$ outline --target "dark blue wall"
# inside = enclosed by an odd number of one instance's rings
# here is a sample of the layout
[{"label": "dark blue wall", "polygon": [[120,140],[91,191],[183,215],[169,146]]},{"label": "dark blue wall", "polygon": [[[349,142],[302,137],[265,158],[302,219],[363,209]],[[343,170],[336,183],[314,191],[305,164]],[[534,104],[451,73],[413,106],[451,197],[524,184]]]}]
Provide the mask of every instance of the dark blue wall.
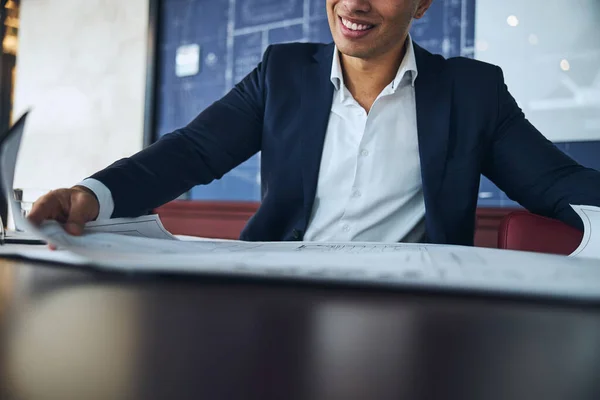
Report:
[{"label": "dark blue wall", "polygon": [[[325,0],[162,0],[159,40],[159,68],[157,98],[157,135],[163,135],[186,124],[211,103],[221,97],[237,82],[255,67],[268,44],[292,41],[330,42],[331,38],[325,12]],[[475,0],[437,0],[424,18],[415,22],[411,31],[413,38],[421,45],[431,51],[448,57],[461,55],[473,58],[474,36]],[[191,199],[215,200],[254,201],[260,200],[259,169],[259,154],[209,186],[192,188]],[[200,44],[200,73],[187,77],[177,77],[175,71],[176,50],[186,44]],[[559,145],[562,149],[587,165],[599,167],[600,161],[595,159],[600,152],[600,143],[573,143]],[[514,204],[488,180],[482,179],[480,204],[486,206],[503,206]]]}]

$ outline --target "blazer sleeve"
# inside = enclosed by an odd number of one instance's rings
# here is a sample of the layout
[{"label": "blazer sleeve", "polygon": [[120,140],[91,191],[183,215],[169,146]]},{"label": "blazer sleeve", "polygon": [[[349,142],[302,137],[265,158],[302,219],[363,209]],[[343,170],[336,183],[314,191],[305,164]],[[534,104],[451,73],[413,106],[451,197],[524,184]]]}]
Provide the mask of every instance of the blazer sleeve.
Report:
[{"label": "blazer sleeve", "polygon": [[497,94],[498,98],[494,132],[491,140],[490,149],[483,162],[483,173],[512,199],[516,201],[533,213],[557,219],[582,230],[582,224],[580,219],[570,206],[582,204],[600,206],[600,172],[582,166],[564,153],[542,135],[527,119],[506,87],[501,69],[497,67],[498,79]]},{"label": "blazer sleeve", "polygon": [[248,159],[260,150],[261,142],[266,91],[265,79],[270,51],[270,46],[265,52],[261,63],[226,95],[204,110],[188,125],[164,136],[158,141],[131,157],[122,159],[91,176],[106,185],[111,192],[115,207],[111,217],[134,217],[148,213],[150,210],[176,198],[196,185],[207,184],[225,174]]}]

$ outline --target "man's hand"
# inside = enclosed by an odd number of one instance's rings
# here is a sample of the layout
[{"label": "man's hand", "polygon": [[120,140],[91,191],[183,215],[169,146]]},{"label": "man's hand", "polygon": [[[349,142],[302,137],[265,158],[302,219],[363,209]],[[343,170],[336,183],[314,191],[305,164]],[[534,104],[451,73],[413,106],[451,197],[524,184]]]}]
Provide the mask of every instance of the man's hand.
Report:
[{"label": "man's hand", "polygon": [[87,188],[80,186],[76,186],[69,189],[61,189],[55,190],[43,196],[35,202],[27,218],[34,224],[38,225],[47,220],[55,220],[64,224],[64,229],[69,233],[73,235],[80,235],[83,231],[85,223],[95,220],[99,213],[99,203],[95,195]]}]

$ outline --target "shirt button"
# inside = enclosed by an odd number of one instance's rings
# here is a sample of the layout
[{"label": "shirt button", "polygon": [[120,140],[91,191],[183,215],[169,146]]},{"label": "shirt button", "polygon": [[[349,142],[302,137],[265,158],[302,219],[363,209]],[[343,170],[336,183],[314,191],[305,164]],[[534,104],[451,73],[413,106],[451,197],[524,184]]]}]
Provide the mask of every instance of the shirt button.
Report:
[{"label": "shirt button", "polygon": [[344,232],[349,232],[350,230],[350,226],[346,224],[342,227],[342,228]]},{"label": "shirt button", "polygon": [[355,192],[354,190],[353,197],[357,198],[360,197],[361,197],[362,194],[361,191],[357,190]]},{"label": "shirt button", "polygon": [[360,153],[361,156],[365,157],[369,155],[369,151],[365,149],[363,149]]}]

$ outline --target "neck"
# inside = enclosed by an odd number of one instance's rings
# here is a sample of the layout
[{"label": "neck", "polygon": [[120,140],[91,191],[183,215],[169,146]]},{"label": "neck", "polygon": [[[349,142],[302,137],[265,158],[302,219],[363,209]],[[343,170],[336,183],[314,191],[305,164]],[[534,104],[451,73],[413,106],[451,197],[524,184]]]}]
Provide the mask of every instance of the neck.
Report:
[{"label": "neck", "polygon": [[395,77],[406,52],[406,43],[401,48],[396,51],[386,53],[377,57],[366,59],[358,58],[340,54],[340,62],[342,67],[345,85],[356,100],[368,113],[374,101],[384,88],[392,82]]}]

